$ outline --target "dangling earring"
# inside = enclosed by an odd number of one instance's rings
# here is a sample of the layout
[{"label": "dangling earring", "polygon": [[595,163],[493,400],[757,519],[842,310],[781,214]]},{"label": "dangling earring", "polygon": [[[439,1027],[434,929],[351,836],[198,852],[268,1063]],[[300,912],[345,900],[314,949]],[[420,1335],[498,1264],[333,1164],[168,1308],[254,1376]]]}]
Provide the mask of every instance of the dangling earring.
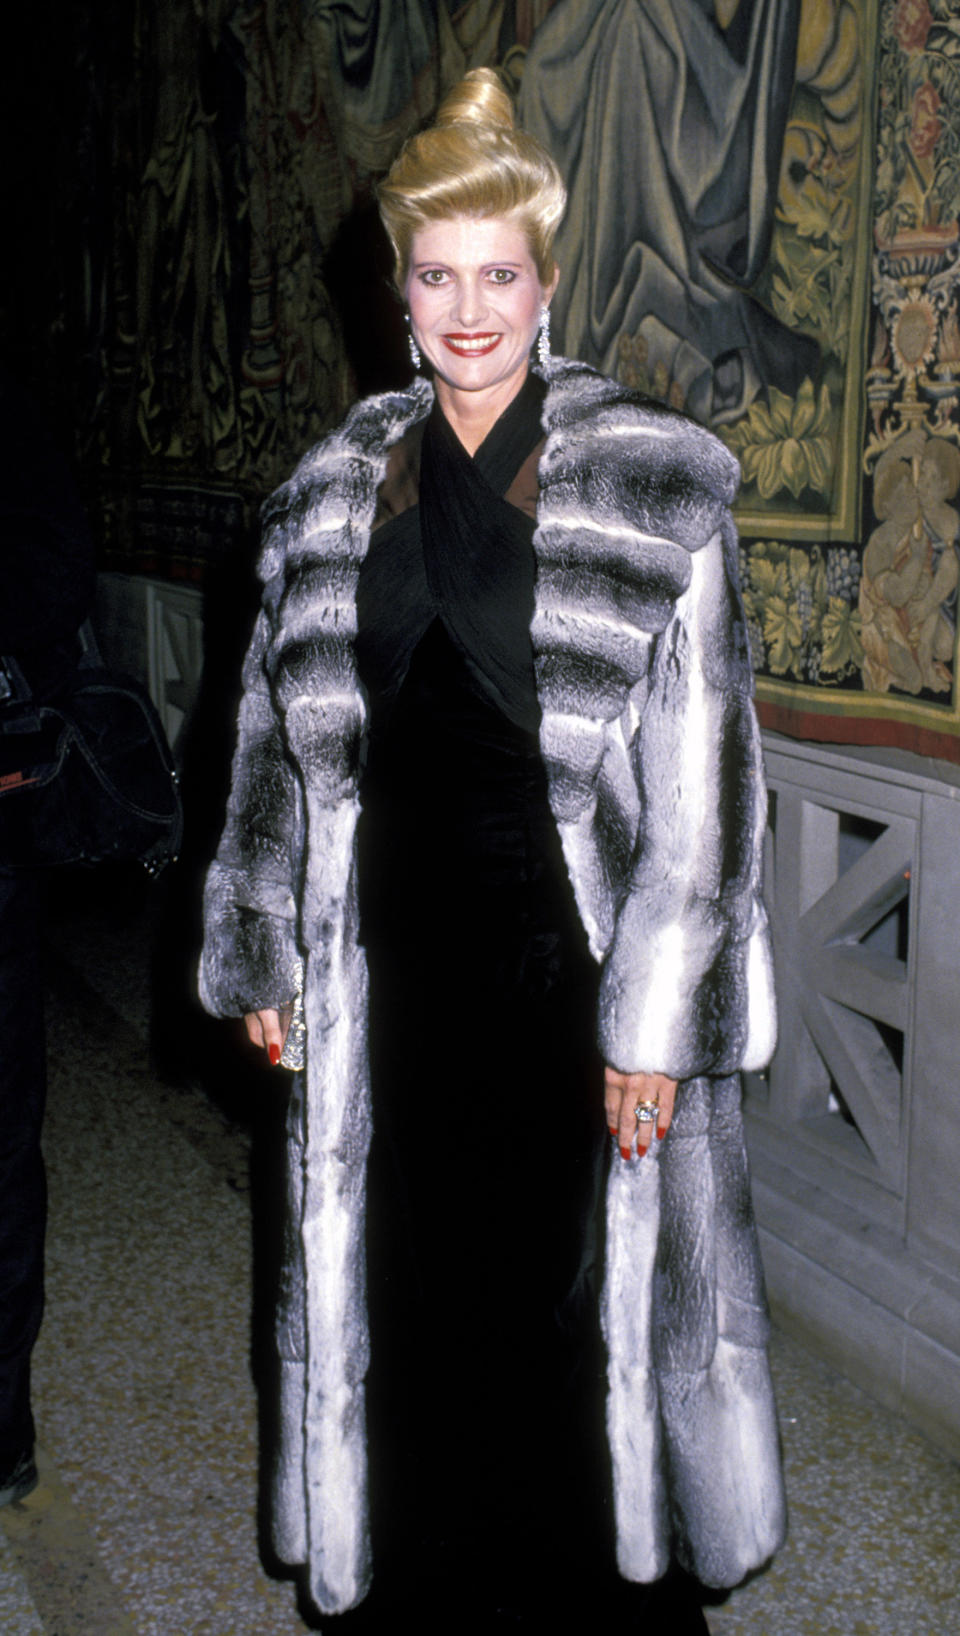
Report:
[{"label": "dangling earring", "polygon": [[411,327],[409,313],[406,317],[408,347],[411,361],[415,372],[420,372],[422,360],[420,352],[413,335]]},{"label": "dangling earring", "polygon": [[537,346],[538,361],[541,366],[546,366],[549,362],[551,354],[550,343],[550,313],[549,306],[544,304],[541,309],[539,330]]}]

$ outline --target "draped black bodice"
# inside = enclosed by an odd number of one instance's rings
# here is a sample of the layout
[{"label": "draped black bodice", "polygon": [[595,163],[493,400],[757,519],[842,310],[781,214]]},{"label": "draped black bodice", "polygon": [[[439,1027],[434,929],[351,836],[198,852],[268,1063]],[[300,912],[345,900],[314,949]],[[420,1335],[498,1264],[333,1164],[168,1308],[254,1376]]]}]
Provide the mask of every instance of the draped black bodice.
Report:
[{"label": "draped black bodice", "polygon": [[540,723],[529,634],[534,593],[533,518],[503,497],[515,475],[542,437],[539,419],[546,387],[531,375],[471,459],[436,404],[426,424],[420,456],[419,504],[411,505],[374,533],[358,579],[358,667],[375,712],[397,695],[417,645],[435,618],[440,620],[463,657],[474,682],[512,722],[533,731]]},{"label": "draped black bodice", "polygon": [[538,440],[542,384],[531,377],[471,461],[438,411],[427,426],[421,456],[420,500],[376,532],[358,591],[358,666],[370,700],[370,729],[361,791],[360,872],[363,939],[421,937],[439,943],[455,938],[459,959],[492,961],[520,983],[551,972],[568,937],[583,943],[550,806],[536,729],[539,722],[529,630],[534,581],[533,520],[501,497]]}]

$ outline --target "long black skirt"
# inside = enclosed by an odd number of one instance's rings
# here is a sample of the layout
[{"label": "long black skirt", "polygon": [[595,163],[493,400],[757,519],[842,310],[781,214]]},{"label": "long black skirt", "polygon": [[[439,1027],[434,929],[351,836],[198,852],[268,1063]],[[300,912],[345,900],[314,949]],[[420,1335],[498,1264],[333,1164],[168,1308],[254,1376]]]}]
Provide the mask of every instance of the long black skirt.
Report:
[{"label": "long black skirt", "polygon": [[602,1420],[602,1366],[597,1324],[598,1221],[604,1148],[602,1070],[594,1045],[595,977],[564,869],[535,738],[512,724],[479,692],[449,640],[437,626],[421,645],[389,720],[372,738],[361,833],[362,920],[369,963],[374,1134],[369,1177],[368,1283],[372,1352],[369,1398],[375,1591],[371,1604],[416,1606],[419,1629],[432,1618],[448,1629],[472,1607],[507,1609],[529,1600],[537,1579],[593,1573],[600,1551],[612,1562]]},{"label": "long black skirt", "polygon": [[550,807],[536,738],[513,725],[484,697],[439,624],[420,644],[398,700],[374,718],[360,835],[361,917],[370,970],[371,1059],[374,1129],[368,1187],[368,1282],[372,1356],[368,1400],[375,1587],[364,1610],[341,1621],[367,1631],[394,1629],[401,1614],[422,1632],[509,1629],[654,1629],[639,1611],[645,1593],[620,1581],[615,1569],[610,1475],[604,1430],[604,1360],[598,1320],[603,1180],[607,1154],[601,1064],[595,1046],[596,973],[577,914]]}]

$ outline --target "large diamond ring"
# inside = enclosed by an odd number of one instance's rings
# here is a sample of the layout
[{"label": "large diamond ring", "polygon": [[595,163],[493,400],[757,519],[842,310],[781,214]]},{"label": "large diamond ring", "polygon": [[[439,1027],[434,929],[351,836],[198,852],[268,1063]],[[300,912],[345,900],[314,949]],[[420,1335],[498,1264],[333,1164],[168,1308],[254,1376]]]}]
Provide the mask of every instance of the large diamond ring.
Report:
[{"label": "large diamond ring", "polygon": [[638,1123],[654,1122],[657,1118],[659,1111],[659,1103],[655,1100],[640,1101],[636,1106],[635,1113]]}]

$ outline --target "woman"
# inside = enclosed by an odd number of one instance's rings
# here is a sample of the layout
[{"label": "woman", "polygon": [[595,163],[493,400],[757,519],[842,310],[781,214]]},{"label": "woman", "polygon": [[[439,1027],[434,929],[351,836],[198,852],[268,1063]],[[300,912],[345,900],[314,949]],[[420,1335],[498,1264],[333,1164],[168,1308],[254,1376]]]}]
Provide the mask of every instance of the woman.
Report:
[{"label": "woman", "polygon": [[[481,1629],[530,1609],[608,1608],[608,1628],[636,1628],[628,1582],[658,1582],[674,1556],[711,1585],[733,1584],[780,1544],[783,1510],[760,1273],[748,1197],[736,1071],[768,1060],[775,1026],[766,927],[756,888],[765,811],[747,646],[735,585],[734,460],[711,435],[574,363],[550,358],[544,339],[557,272],[550,251],[565,194],[553,161],[518,130],[497,76],[480,69],[450,93],[433,128],[408,142],[380,194],[416,355],[433,378],[358,405],[266,506],[263,609],[248,659],[227,828],[209,878],[201,992],[211,1011],[246,1016],[251,1038],[278,1061],[290,1015],[306,1049],[289,1120],[290,1244],[279,1323],[282,1439],[274,1482],[275,1542],[283,1560],[308,1563],[311,1595],[325,1613],[359,1604],[375,1574],[372,1608],[416,1604],[420,1627],[465,1628],[472,1607]],[[616,1144],[607,1186],[603,1318],[614,1519],[608,1523],[593,1334],[599,1242],[596,1202],[604,1143],[601,1106]]]}]

